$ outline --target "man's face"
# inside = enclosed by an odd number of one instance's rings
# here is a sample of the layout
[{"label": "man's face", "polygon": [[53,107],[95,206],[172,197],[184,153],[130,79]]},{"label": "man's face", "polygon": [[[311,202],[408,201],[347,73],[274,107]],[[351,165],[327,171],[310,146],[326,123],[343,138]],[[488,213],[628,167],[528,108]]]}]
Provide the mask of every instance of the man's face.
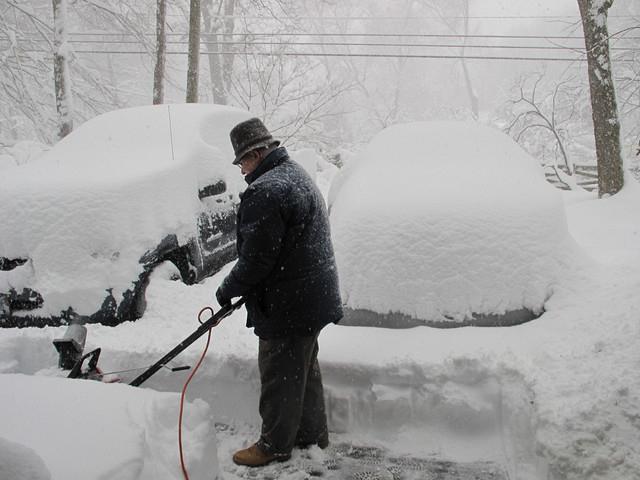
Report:
[{"label": "man's face", "polygon": [[256,169],[259,164],[261,160],[261,156],[259,151],[255,150],[249,152],[242,157],[237,165],[240,167],[242,175],[246,176],[248,174],[252,173]]}]

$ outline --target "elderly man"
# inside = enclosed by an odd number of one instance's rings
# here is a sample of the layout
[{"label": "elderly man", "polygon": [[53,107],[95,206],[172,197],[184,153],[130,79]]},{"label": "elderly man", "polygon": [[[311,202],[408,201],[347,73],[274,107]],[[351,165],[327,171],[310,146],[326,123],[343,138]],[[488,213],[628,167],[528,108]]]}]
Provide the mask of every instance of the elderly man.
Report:
[{"label": "elderly man", "polygon": [[237,217],[237,242],[238,260],[217,291],[216,296],[220,305],[228,305],[234,297],[244,296],[246,300],[247,324],[259,338],[258,362],[261,381],[261,391],[259,409],[262,420],[261,436],[255,444],[234,454],[233,459],[237,465],[260,466],[289,459],[293,448],[314,445],[324,448],[329,444],[321,375],[317,358],[319,333],[328,323],[337,323],[343,315],[327,212],[323,198],[312,180],[301,166],[291,160],[285,148],[279,146],[260,119],[253,118],[235,126],[229,133],[235,154],[234,163],[240,166],[248,186],[242,195]]}]

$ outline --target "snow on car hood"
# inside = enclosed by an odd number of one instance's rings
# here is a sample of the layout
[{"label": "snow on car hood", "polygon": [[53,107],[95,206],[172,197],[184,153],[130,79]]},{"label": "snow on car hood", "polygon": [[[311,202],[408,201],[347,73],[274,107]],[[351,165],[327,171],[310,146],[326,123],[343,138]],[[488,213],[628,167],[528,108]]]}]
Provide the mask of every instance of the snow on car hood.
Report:
[{"label": "snow on car hood", "polygon": [[214,105],[190,104],[150,106],[113,111],[86,122],[37,160],[25,165],[3,170],[0,179],[0,256],[11,258],[31,258],[30,262],[12,272],[1,272],[0,283],[19,289],[26,285],[24,270],[29,270],[30,286],[44,295],[46,313],[58,313],[72,303],[79,314],[89,314],[97,310],[105,296],[105,289],[112,288],[116,300],[128,288],[142,270],[139,259],[147,250],[152,249],[170,232],[184,238],[194,234],[195,219],[199,211],[198,188],[220,179],[226,180],[229,194],[236,195],[243,188],[242,179],[232,164],[233,154],[227,134],[235,124],[249,117],[248,112],[233,108]]},{"label": "snow on car hood", "polygon": [[471,122],[420,122],[390,127],[376,136],[345,175],[336,181],[337,188],[332,191],[331,220],[343,300],[351,309],[364,309],[383,314],[395,312],[432,322],[458,322],[470,319],[472,314],[499,314],[524,308],[537,312],[541,311],[563,269],[572,262],[577,248],[568,232],[564,209],[559,192],[546,182],[539,164],[506,135],[494,129]]}]

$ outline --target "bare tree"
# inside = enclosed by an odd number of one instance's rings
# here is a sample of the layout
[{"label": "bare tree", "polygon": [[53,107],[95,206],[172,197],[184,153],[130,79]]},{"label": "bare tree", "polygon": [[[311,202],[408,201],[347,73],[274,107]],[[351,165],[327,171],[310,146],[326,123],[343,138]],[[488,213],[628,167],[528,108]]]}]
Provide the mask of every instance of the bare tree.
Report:
[{"label": "bare tree", "polygon": [[235,50],[234,45],[232,45],[235,24],[234,15],[236,11],[236,5],[238,0],[224,0],[224,12],[225,18],[223,24],[223,37],[224,46],[223,50],[226,52],[222,58],[222,78],[225,91],[228,91],[233,71],[234,59],[235,55],[231,53]]},{"label": "bare tree", "polygon": [[[621,121],[621,142],[630,144],[635,143],[640,139],[640,55],[634,51],[624,51],[612,62],[617,66],[616,73],[616,90],[618,110]],[[638,22],[640,25],[640,18]]]},{"label": "bare tree", "polygon": [[[520,78],[517,85],[518,97],[508,102],[507,107],[510,119],[505,131],[532,154],[541,159],[544,166],[552,170],[560,183],[564,184],[566,188],[577,188],[577,183],[573,176],[575,172],[574,163],[570,157],[567,146],[570,142],[569,131],[578,123],[579,113],[577,107],[580,103],[582,87],[573,85],[570,79],[558,82],[550,89],[546,91],[542,89],[543,74],[537,74],[533,84],[528,88],[526,76]],[[545,153],[552,149],[553,161],[547,162]],[[558,165],[558,157],[562,163]],[[550,136],[554,142],[549,142]]]},{"label": "bare tree", "polygon": [[[0,35],[7,40],[0,45],[0,106],[0,137],[8,142],[30,137],[50,144],[58,138],[60,120],[56,105],[53,53],[56,49],[54,37],[52,0],[0,0]],[[122,35],[121,40],[129,42],[132,36],[149,52],[148,63],[135,56],[106,54],[98,55],[79,54],[65,46],[80,38],[67,34],[68,41],[59,52],[66,54],[67,78],[73,78],[73,121],[74,125],[103,112],[130,105],[133,98],[145,99],[145,83],[139,82],[140,75],[153,71],[153,39],[145,35],[153,21],[151,16],[156,0],[140,0],[136,2],[122,2],[114,0],[89,0],[75,1],[63,0],[67,8],[66,28],[71,32],[77,30],[104,30]],[[110,50],[110,43],[101,45],[93,39],[91,45],[96,50]],[[91,38],[83,35],[82,40]]]},{"label": "bare tree", "polygon": [[154,71],[153,94],[153,104],[162,104],[164,100],[164,84],[166,57],[166,0],[157,0],[156,31],[156,61]]},{"label": "bare tree", "polygon": [[200,0],[190,0],[189,35],[188,61],[187,82],[186,103],[198,103],[198,88],[199,66],[200,44],[201,9],[200,4]]},{"label": "bare tree", "polygon": [[616,98],[620,123],[621,142],[624,151],[625,145],[630,146],[629,155],[625,158],[630,161],[624,167],[635,174],[636,178],[640,179],[640,160],[632,146],[637,144],[640,139],[640,55],[636,48],[639,44],[635,38],[640,31],[640,5],[636,2],[619,3],[617,13],[624,16],[631,26],[622,29],[611,34],[612,44],[627,46],[632,48],[623,48],[612,52],[612,62],[614,66],[614,80],[616,91]]},{"label": "bare tree", "polygon": [[520,142],[524,135],[531,129],[542,129],[551,135],[561,156],[566,172],[571,175],[573,168],[564,145],[566,132],[564,125],[573,118],[575,111],[573,101],[565,102],[569,107],[562,119],[559,110],[559,100],[569,82],[565,81],[557,83],[552,93],[541,99],[538,96],[538,88],[543,78],[543,74],[538,74],[531,88],[526,92],[526,80],[523,76],[519,81],[519,98],[510,101],[514,117],[510,124],[505,128],[506,132],[514,137],[515,142]]},{"label": "bare tree", "polygon": [[56,105],[59,125],[58,132],[58,137],[62,138],[69,134],[73,129],[71,88],[69,71],[67,61],[68,50],[67,35],[67,0],[53,0],[54,38],[54,78]]},{"label": "bare tree", "polygon": [[624,185],[623,165],[620,141],[620,128],[609,51],[609,37],[607,25],[607,13],[614,0],[577,0],[581,16],[587,55],[594,133],[598,166],[598,184],[599,196],[616,194]]},{"label": "bare tree", "polygon": [[[477,121],[479,118],[479,99],[477,93],[474,88],[473,84],[466,60],[463,57],[461,60],[464,76],[466,88],[470,103],[472,117]],[[463,9],[464,7],[464,33],[465,37],[462,49],[461,56],[464,57],[466,44],[469,32],[469,0],[464,0]]]},{"label": "bare tree", "polygon": [[479,118],[479,98],[474,86],[467,62],[465,58],[465,54],[469,32],[469,11],[470,9],[469,0],[462,0],[443,2],[430,0],[424,4],[438,15],[440,22],[444,25],[454,34],[459,34],[459,20],[462,19],[463,23],[462,27],[464,38],[460,53],[462,70],[472,118],[476,120]]},{"label": "bare tree", "polygon": [[[57,114],[51,105],[55,104],[55,91],[51,88],[52,64],[49,55],[33,52],[41,41],[45,41],[49,51],[53,51],[51,23],[41,20],[39,16],[52,15],[50,2],[36,8],[32,6],[27,7],[9,2],[5,5],[0,4],[0,32],[8,41],[0,50],[0,103],[3,107],[0,111],[0,136],[4,142],[10,143],[22,136],[37,132],[39,138],[48,142],[53,140],[57,135],[51,134],[58,129]],[[27,37],[20,32],[27,28],[39,33],[36,37]]]},{"label": "bare tree", "polygon": [[341,107],[338,99],[350,86],[348,80],[333,78],[332,72],[321,57],[294,56],[297,47],[277,38],[267,39],[253,34],[257,31],[263,32],[266,28],[272,33],[309,33],[308,21],[298,20],[298,10],[303,8],[298,0],[243,1],[239,0],[204,0],[202,4],[204,42],[210,62],[209,67],[214,102],[241,106],[269,123],[273,132],[292,146],[296,143],[319,147],[335,144],[335,138],[327,134],[327,125],[335,124],[335,110]]},{"label": "bare tree", "polygon": [[237,0],[205,0],[203,10],[202,8],[205,44],[207,51],[211,89],[214,103],[225,104],[229,102],[228,93],[233,72],[234,54],[235,47],[232,42],[235,23],[233,16],[236,6]]}]

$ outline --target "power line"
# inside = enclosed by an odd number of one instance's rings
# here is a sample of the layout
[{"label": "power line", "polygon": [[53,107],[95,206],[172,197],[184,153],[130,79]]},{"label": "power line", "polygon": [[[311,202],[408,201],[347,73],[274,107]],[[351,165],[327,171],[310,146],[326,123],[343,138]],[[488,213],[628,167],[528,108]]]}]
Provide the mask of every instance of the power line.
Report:
[{"label": "power line", "polygon": [[[352,42],[308,42],[292,41],[288,42],[276,41],[269,42],[263,41],[225,41],[213,42],[201,41],[200,45],[251,46],[315,46],[332,47],[336,46],[347,47],[386,47],[459,48],[472,49],[476,48],[491,49],[512,49],[535,50],[564,50],[575,51],[579,49],[584,51],[584,47],[574,47],[554,45],[507,45],[485,44],[457,44],[409,43],[382,43],[376,42],[372,43]],[[68,43],[84,45],[92,44],[109,45],[138,45],[140,41],[100,40],[69,40]],[[610,47],[610,50],[635,52],[640,50],[640,48],[626,47]],[[189,41],[181,41],[171,40],[166,42],[167,45],[187,45]],[[28,41],[37,42],[44,42],[44,39],[31,39]],[[0,38],[0,41],[9,41],[5,38]]]},{"label": "power line", "polygon": [[[323,15],[297,15],[293,16],[273,15],[228,15],[212,14],[211,18],[228,19],[241,19],[262,20],[266,21],[271,20],[275,21],[286,20],[346,20],[371,21],[394,20],[429,20],[456,19],[485,20],[489,19],[502,20],[534,20],[538,19],[545,20],[568,19],[581,20],[580,14],[566,15],[440,15],[406,16],[380,15],[382,16],[352,16],[348,15],[344,16],[331,15],[327,16]],[[612,18],[633,19],[632,15],[607,15],[607,18]],[[188,15],[171,13],[167,13],[166,17],[181,18],[186,19]],[[9,1],[10,6],[26,14],[30,13],[23,10],[13,3]]]},{"label": "power line", "polygon": [[[377,16],[373,17],[369,16],[276,16],[272,17],[245,15],[211,15],[212,18],[229,19],[274,20],[356,20],[378,21],[383,20],[419,20],[434,19],[438,20],[445,19],[497,19],[502,20],[507,19],[511,20],[552,19],[574,19],[577,21],[581,20],[580,15],[550,15],[516,16],[431,16],[413,16],[409,17],[403,16]],[[631,17],[624,15],[608,15],[607,18],[623,18],[628,19]],[[184,15],[176,14],[167,14],[168,17],[186,18]]]},{"label": "power line", "polygon": [[[282,37],[308,36],[313,37],[382,37],[415,38],[459,38],[463,39],[474,38],[511,39],[524,39],[528,40],[532,39],[553,40],[573,40],[584,41],[584,36],[538,35],[502,35],[480,34],[432,34],[410,33],[314,33],[305,32],[303,33],[287,32],[240,32],[238,33],[216,33],[219,35],[232,36],[255,37],[265,36]],[[155,37],[156,33],[147,33],[137,34],[121,32],[69,32],[68,36],[92,36],[101,37],[108,36],[131,37],[137,38],[141,36]],[[610,36],[618,40],[640,40],[640,36],[630,37],[617,37],[615,33]],[[166,33],[167,37],[177,36],[184,37],[187,33],[174,33]],[[39,36],[38,32],[27,32],[32,35]],[[203,32],[201,36],[206,36],[207,32]],[[211,34],[216,35],[213,31]]]},{"label": "power line", "polygon": [[[509,35],[475,34],[431,34],[409,33],[302,33],[280,32],[273,33],[263,32],[257,32],[255,33],[232,33],[229,35],[238,36],[306,36],[331,37],[335,36],[356,37],[403,37],[416,38],[420,37],[431,38],[483,38],[506,39],[535,39],[560,40],[564,39],[585,41],[583,36],[563,36],[541,35]],[[640,37],[621,37],[627,40],[640,40]],[[173,34],[176,35],[184,35],[182,34]]]},{"label": "power line", "polygon": [[[586,58],[550,57],[503,56],[460,55],[437,55],[415,54],[394,54],[372,53],[331,53],[309,52],[270,52],[248,51],[241,51],[239,52],[214,52],[220,55],[237,55],[278,56],[311,57],[362,57],[385,58],[405,58],[428,59],[454,59],[477,60],[545,61],[576,62],[585,62]],[[120,51],[98,50],[74,50],[74,53],[103,54],[131,54],[148,55],[149,51]],[[167,51],[166,55],[188,55],[188,51]],[[46,50],[25,50],[25,52],[52,53]],[[209,55],[209,52],[200,52],[200,55]]]},{"label": "power line", "polygon": [[[579,40],[583,41],[585,37],[569,36],[548,36],[526,35],[485,35],[439,34],[392,33],[311,33],[307,32],[303,33],[285,32],[245,32],[241,33],[218,33],[219,35],[236,36],[267,36],[282,37],[303,36],[326,37],[403,37],[450,38],[497,38],[520,39],[550,39],[554,40],[563,39]],[[143,36],[155,37],[156,33],[143,33],[139,35],[131,33],[119,32],[69,32],[68,36],[95,36],[99,37],[104,36],[136,37]],[[174,32],[165,34],[167,37],[176,36],[186,36],[188,33],[177,33]],[[40,35],[36,32],[27,32],[35,36]],[[625,39],[640,38],[640,37],[624,37]],[[207,32],[203,32],[200,36],[206,36]]]}]

